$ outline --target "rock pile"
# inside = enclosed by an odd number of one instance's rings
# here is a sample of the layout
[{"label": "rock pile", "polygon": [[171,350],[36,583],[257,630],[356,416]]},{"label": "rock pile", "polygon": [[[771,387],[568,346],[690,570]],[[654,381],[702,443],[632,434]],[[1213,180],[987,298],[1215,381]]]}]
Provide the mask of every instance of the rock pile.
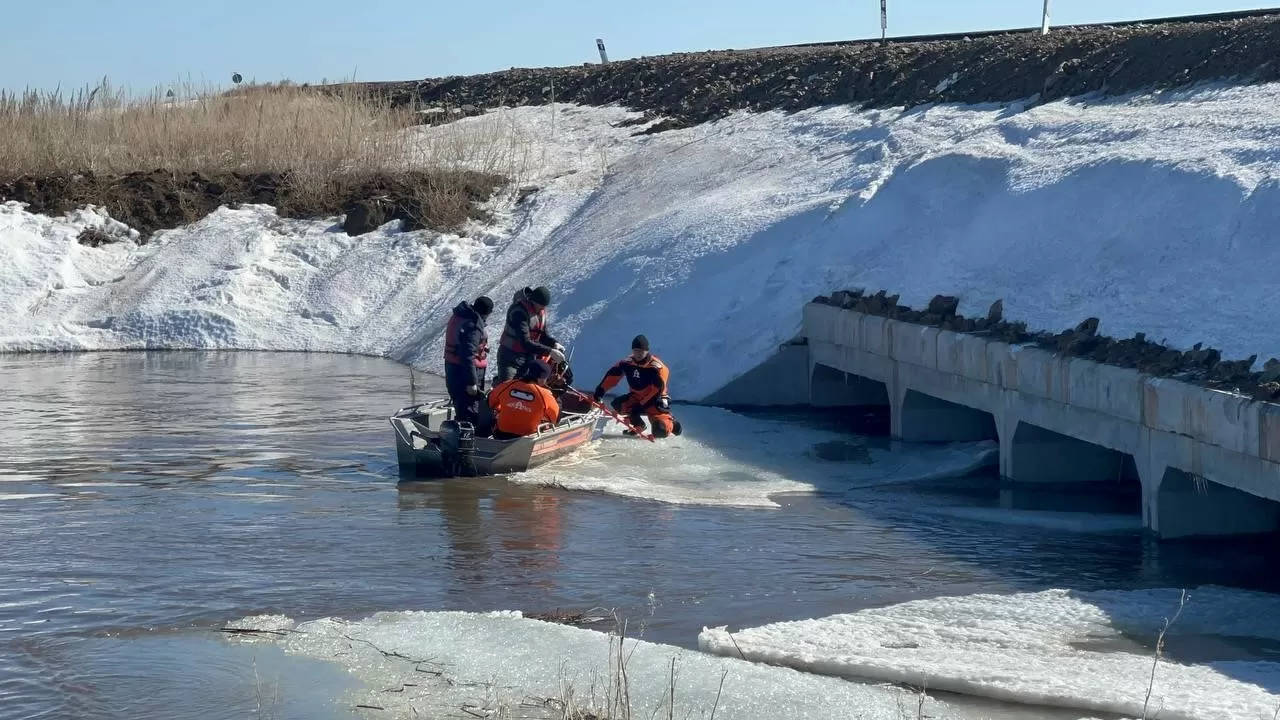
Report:
[{"label": "rock pile", "polygon": [[1099,318],[1087,318],[1074,328],[1058,333],[1028,330],[1026,323],[1004,321],[1002,300],[994,302],[985,318],[967,318],[957,313],[958,299],[950,296],[936,295],[923,311],[900,305],[898,295],[888,295],[884,290],[868,296],[861,290],[848,290],[814,298],[813,302],[854,310],[866,314],[981,336],[1008,343],[1031,345],[1071,357],[1077,357],[1115,366],[1136,369],[1143,373],[1226,391],[1236,392],[1264,401],[1280,401],[1280,360],[1273,358],[1265,363],[1261,371],[1252,371],[1256,356],[1240,360],[1224,360],[1220,351],[1197,344],[1191,350],[1180,351],[1150,340],[1141,332],[1129,339],[1115,339],[1098,333]]}]

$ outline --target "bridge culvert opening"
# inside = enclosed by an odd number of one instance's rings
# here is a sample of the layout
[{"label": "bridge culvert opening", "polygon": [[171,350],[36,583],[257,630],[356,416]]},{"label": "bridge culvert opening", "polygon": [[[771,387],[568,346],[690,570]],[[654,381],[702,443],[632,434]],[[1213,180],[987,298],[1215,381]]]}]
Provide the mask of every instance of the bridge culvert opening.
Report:
[{"label": "bridge culvert opening", "polygon": [[1106,492],[1115,496],[1123,501],[1123,511],[1140,515],[1142,494],[1141,483],[1135,458],[1130,454],[1028,423],[1018,423],[1012,443],[1012,457],[1009,465],[1010,479],[1020,483],[1034,483],[1044,485],[1082,485],[1090,493]]},{"label": "bridge culvert opening", "polygon": [[949,442],[972,442],[986,440],[998,441],[997,423],[994,416],[990,412],[951,402],[912,390],[907,390],[901,410],[901,439],[912,442],[942,443]]},{"label": "bridge culvert opening", "polygon": [[1165,470],[1156,494],[1157,514],[1154,525],[1158,535],[1163,539],[1271,534],[1280,531],[1280,503],[1214,481],[1199,475],[1170,467]]},{"label": "bridge culvert opening", "polygon": [[1015,430],[1007,472],[1012,483],[1002,497],[1005,506],[1018,509],[1066,512],[1088,512],[1142,516],[1142,486],[1136,461],[1132,455],[1022,421]]},{"label": "bridge culvert opening", "polygon": [[886,383],[846,372],[818,363],[813,368],[810,391],[811,405],[816,408],[825,408],[840,415],[837,425],[844,429],[862,434],[877,436],[888,436],[890,428],[890,398]]}]

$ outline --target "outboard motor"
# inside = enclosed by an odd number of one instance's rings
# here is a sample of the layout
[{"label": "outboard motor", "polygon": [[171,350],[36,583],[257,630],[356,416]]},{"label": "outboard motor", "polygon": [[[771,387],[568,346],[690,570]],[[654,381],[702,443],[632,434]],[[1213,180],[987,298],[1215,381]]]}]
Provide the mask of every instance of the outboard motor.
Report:
[{"label": "outboard motor", "polygon": [[447,420],[440,425],[440,446],[445,469],[450,476],[475,476],[477,473],[474,461],[474,450],[475,430],[472,423]]}]

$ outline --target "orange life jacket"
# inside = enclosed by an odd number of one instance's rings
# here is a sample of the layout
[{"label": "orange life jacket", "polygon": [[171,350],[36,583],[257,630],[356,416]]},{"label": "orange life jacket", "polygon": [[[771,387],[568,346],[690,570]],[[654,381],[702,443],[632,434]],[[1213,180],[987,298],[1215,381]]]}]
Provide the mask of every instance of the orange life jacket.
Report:
[{"label": "orange life jacket", "polygon": [[496,431],[513,435],[532,435],[544,423],[553,425],[558,422],[560,410],[559,405],[549,388],[524,380],[512,379],[501,384],[490,393],[488,400],[489,405],[496,414]]}]

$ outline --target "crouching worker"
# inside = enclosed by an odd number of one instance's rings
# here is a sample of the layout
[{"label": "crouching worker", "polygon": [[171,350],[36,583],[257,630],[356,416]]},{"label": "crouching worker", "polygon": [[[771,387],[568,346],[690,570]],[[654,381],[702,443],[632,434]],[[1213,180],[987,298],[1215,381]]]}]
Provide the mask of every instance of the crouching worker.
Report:
[{"label": "crouching worker", "polygon": [[[625,376],[630,390],[628,394],[615,399],[611,404],[615,411],[627,417],[632,426],[644,430],[643,416],[648,416],[654,438],[661,438],[682,433],[682,425],[671,416],[668,393],[669,370],[661,360],[650,353],[648,340],[643,334],[633,339],[631,355],[616,364],[608,370],[593,394],[593,399],[597,402]],[[627,429],[624,433],[634,435],[633,431]]]},{"label": "crouching worker", "polygon": [[559,421],[560,407],[546,383],[551,371],[547,363],[540,360],[531,360],[522,366],[516,377],[497,386],[489,395],[488,403],[496,415],[496,425],[493,437],[497,439],[510,439],[534,434],[542,424],[554,425]]},{"label": "crouching worker", "polygon": [[492,300],[485,296],[479,296],[473,303],[461,302],[455,308],[446,328],[444,352],[446,387],[455,410],[455,417],[458,421],[470,423],[477,428],[480,424],[480,415],[486,382],[488,343],[485,323],[494,306]]}]

